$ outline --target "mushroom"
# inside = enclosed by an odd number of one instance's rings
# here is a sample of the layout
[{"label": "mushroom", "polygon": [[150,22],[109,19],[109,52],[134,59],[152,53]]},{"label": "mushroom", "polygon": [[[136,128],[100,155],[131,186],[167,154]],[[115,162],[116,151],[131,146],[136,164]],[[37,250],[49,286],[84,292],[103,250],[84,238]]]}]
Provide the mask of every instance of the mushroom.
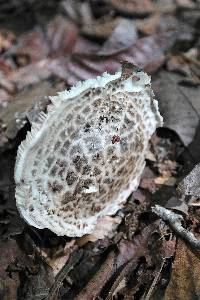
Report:
[{"label": "mushroom", "polygon": [[59,92],[57,96],[50,97],[51,103],[47,109],[47,113],[41,112],[38,123],[33,123],[31,130],[19,147],[15,166],[16,202],[19,212],[26,222],[37,228],[47,228],[59,235],[78,237],[92,232],[99,218],[115,214],[123,205],[132,191],[137,189],[141,175],[145,165],[145,156],[148,150],[149,141],[157,126],[162,126],[162,118],[158,110],[158,105],[151,88],[151,79],[147,74],[129,63],[124,63],[121,70],[113,75],[105,73],[101,76],[78,83],[68,91]]}]

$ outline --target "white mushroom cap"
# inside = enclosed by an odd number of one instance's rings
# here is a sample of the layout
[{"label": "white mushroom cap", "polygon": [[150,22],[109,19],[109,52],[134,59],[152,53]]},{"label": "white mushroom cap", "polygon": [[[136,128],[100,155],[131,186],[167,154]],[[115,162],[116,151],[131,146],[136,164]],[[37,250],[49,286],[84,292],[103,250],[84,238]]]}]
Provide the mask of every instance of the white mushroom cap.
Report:
[{"label": "white mushroom cap", "polygon": [[131,64],[125,64],[123,70],[113,75],[105,73],[100,77],[80,82],[70,90],[59,93],[54,97],[50,97],[52,103],[48,108],[47,114],[41,113],[39,122],[32,124],[31,132],[27,133],[26,140],[19,146],[15,168],[16,198],[17,206],[22,216],[29,224],[38,228],[47,228],[59,235],[80,236],[92,232],[100,217],[115,214],[122,206],[131,192],[137,188],[145,163],[145,158],[148,148],[149,140],[158,126],[162,126],[162,118],[158,110],[158,104],[151,89],[150,78],[147,74],[137,69]]}]

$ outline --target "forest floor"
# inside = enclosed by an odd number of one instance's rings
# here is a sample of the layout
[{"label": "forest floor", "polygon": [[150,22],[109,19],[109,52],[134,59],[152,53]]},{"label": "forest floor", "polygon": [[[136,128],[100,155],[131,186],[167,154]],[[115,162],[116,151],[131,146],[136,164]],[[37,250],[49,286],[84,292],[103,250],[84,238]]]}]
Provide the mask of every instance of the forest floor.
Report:
[{"label": "forest floor", "polygon": [[[71,299],[81,300],[104,299],[140,299],[191,300],[200,298],[200,285],[199,272],[200,266],[199,243],[190,233],[200,237],[200,152],[200,2],[196,0],[145,0],[135,1],[131,0],[81,1],[66,0],[59,3],[55,10],[28,10],[0,19],[0,26],[0,299],[6,300],[23,299]],[[30,128],[30,121],[39,110],[45,110],[49,101],[47,97],[70,87],[78,81],[96,77],[106,71],[112,73],[120,69],[122,61],[129,61],[145,71],[152,76],[152,85],[164,122],[164,127],[158,129],[151,140],[149,153],[139,187],[128,199],[123,208],[114,216],[108,217],[104,224],[97,232],[79,238],[59,237],[48,230],[39,230],[26,224],[20,216],[15,204],[15,186],[13,175],[17,148]],[[168,218],[151,208],[157,204],[166,207],[171,214]]]}]

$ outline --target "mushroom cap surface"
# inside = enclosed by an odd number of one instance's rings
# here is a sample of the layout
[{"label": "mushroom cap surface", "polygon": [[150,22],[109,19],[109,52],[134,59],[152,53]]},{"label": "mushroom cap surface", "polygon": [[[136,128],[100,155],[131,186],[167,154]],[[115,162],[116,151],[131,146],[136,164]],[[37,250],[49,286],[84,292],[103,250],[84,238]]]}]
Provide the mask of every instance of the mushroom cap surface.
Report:
[{"label": "mushroom cap surface", "polygon": [[113,215],[122,207],[127,198],[138,186],[141,175],[145,165],[145,156],[148,150],[149,141],[157,126],[162,126],[162,118],[158,110],[158,104],[151,89],[150,76],[129,64],[128,73],[125,68],[113,75],[106,73],[99,77],[80,82],[70,90],[59,93],[54,97],[50,97],[52,104],[48,105],[47,113],[41,113],[38,122],[32,124],[31,130],[19,147],[15,166],[16,202],[21,215],[29,224],[38,228],[47,228],[58,235],[81,236],[92,232],[99,218],[108,215]]}]

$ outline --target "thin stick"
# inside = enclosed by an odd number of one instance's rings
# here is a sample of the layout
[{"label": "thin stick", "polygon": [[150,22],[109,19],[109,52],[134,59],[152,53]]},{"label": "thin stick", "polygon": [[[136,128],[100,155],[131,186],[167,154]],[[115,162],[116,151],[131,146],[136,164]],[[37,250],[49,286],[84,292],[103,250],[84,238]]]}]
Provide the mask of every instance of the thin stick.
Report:
[{"label": "thin stick", "polygon": [[54,283],[50,289],[48,294],[46,298],[43,300],[48,300],[52,299],[55,294],[62,284],[67,275],[80,260],[83,254],[83,250],[81,248],[80,250],[74,251],[70,256],[67,262],[60,271],[55,278],[55,282]]},{"label": "thin stick", "polygon": [[114,252],[110,252],[106,260],[100,268],[99,270],[94,276],[88,283],[84,289],[79,293],[75,299],[76,300],[89,300],[96,299],[96,298],[99,294],[106,283],[111,277],[113,275],[115,264],[115,254]]},{"label": "thin stick", "polygon": [[161,206],[157,205],[155,205],[152,209],[152,211],[158,215],[161,219],[168,223],[168,224],[173,231],[180,237],[192,248],[199,251],[200,249],[200,242],[194,235],[194,234],[187,230],[182,226],[181,221],[183,221],[184,220],[182,216],[171,211]]},{"label": "thin stick", "polygon": [[144,299],[145,300],[149,300],[151,297],[154,289],[158,281],[164,265],[165,261],[165,259],[163,259],[162,263],[154,279],[148,292]]}]

